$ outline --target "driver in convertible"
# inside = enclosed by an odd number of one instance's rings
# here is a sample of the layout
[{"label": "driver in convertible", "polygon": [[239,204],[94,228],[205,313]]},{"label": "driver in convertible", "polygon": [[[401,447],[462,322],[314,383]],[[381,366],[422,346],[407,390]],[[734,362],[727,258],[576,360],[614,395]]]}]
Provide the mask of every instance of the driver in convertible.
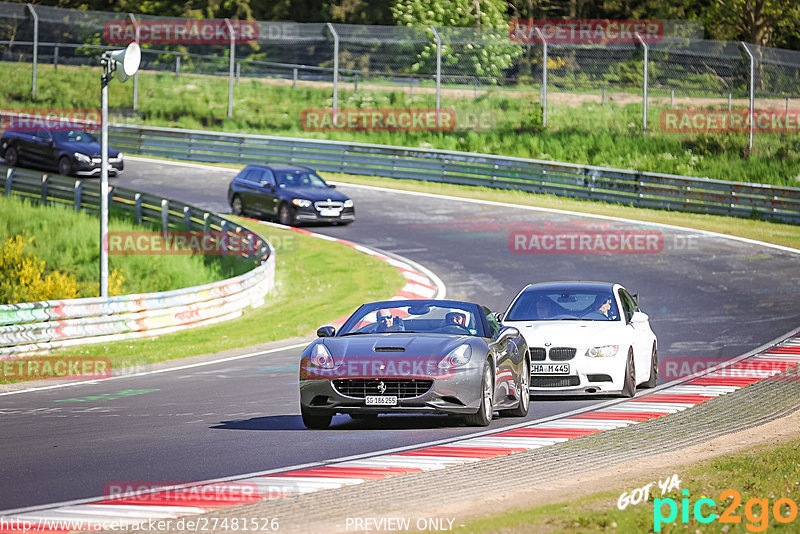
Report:
[{"label": "driver in convertible", "polygon": [[457,312],[448,312],[445,317],[445,325],[448,326],[453,325],[460,326],[466,328],[466,323],[467,319],[465,314]]},{"label": "driver in convertible", "polygon": [[405,330],[403,322],[400,317],[393,317],[390,310],[386,309],[382,309],[377,311],[377,323],[375,332],[396,332]]}]

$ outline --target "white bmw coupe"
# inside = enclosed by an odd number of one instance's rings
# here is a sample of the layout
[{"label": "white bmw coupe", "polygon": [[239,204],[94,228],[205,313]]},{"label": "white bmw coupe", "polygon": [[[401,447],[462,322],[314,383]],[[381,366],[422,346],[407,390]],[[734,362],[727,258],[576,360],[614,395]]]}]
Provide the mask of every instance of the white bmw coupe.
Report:
[{"label": "white bmw coupe", "polygon": [[638,300],[619,284],[603,282],[550,282],[529,285],[520,291],[501,318],[504,326],[513,326],[521,332],[529,347],[531,358],[531,393],[567,395],[578,394],[619,394],[632,398],[638,385],[645,387],[656,387],[658,380],[657,339],[649,324],[649,316],[639,309]]}]

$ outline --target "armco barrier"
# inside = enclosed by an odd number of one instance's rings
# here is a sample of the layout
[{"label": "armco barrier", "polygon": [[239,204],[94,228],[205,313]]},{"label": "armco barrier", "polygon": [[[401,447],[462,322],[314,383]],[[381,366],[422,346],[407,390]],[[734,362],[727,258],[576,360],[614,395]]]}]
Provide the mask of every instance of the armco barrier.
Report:
[{"label": "armco barrier", "polygon": [[[99,298],[86,298],[4,305],[0,306],[0,358],[26,353],[79,344],[96,343],[165,334],[187,328],[210,324],[238,317],[247,306],[259,306],[274,285],[275,257],[268,243],[264,241],[255,258],[243,256],[239,258],[243,268],[255,267],[233,278],[199,286],[162,292]],[[133,212],[137,222],[155,224],[164,232],[172,230],[217,232],[224,240],[242,232],[242,228],[228,220],[190,205],[114,186],[110,193],[109,206],[113,209],[124,209]],[[78,210],[99,211],[100,188],[98,181],[84,181],[0,167],[0,191],[44,203],[71,206]]]},{"label": "armco barrier", "polygon": [[517,190],[620,203],[651,208],[748,217],[752,215],[794,223],[800,222],[800,188],[781,187],[759,184],[731,182],[704,178],[642,172],[556,162],[473,153],[333,141],[112,124],[110,128],[110,144],[122,152],[204,162],[253,163],[289,161],[325,171],[412,179]]}]

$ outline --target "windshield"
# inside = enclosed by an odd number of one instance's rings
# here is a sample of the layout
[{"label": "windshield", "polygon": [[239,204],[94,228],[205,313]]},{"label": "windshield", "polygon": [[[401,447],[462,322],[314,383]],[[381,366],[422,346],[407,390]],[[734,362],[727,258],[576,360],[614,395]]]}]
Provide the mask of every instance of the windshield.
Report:
[{"label": "windshield", "polygon": [[479,336],[483,329],[472,305],[435,305],[427,303],[398,305],[385,302],[365,305],[349,318],[340,331],[340,335],[349,335],[396,332],[437,333]]},{"label": "windshield", "polygon": [[52,134],[55,140],[59,142],[80,143],[92,143],[97,142],[97,139],[89,133],[80,131],[70,131],[68,132],[53,132]]},{"label": "windshield", "polygon": [[288,171],[275,171],[277,180],[280,187],[299,188],[328,188],[328,184],[320,177],[312,171],[298,170]]},{"label": "windshield", "polygon": [[529,290],[522,293],[509,310],[505,318],[510,321],[517,320],[580,320],[603,321],[619,320],[619,315],[617,305],[610,290]]}]

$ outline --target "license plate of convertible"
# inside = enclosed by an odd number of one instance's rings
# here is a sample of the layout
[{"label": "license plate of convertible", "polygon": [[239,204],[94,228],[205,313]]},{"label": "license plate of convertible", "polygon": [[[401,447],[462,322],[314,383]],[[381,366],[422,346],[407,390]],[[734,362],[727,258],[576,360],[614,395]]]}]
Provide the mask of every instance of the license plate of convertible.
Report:
[{"label": "license plate of convertible", "polygon": [[570,373],[570,364],[534,364],[531,369],[531,373],[536,375],[543,374],[562,374],[566,375]]},{"label": "license plate of convertible", "polygon": [[368,406],[393,406],[397,405],[397,396],[369,396],[369,395],[365,397],[365,404]]}]

